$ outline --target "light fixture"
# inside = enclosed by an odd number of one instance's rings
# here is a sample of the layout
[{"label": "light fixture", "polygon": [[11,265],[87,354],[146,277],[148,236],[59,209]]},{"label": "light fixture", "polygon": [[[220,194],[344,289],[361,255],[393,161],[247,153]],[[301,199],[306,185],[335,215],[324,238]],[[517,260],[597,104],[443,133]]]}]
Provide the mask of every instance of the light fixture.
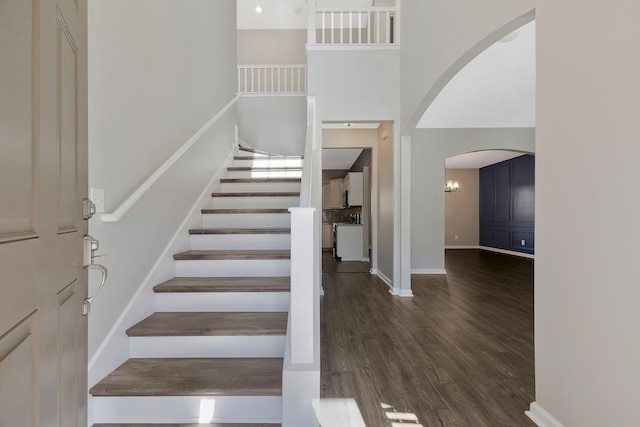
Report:
[{"label": "light fixture", "polygon": [[263,11],[262,7],[260,6],[256,6],[255,9],[256,13],[261,14]]},{"label": "light fixture", "polygon": [[459,187],[459,183],[456,181],[448,181],[445,185],[445,192],[454,192],[458,191]]}]

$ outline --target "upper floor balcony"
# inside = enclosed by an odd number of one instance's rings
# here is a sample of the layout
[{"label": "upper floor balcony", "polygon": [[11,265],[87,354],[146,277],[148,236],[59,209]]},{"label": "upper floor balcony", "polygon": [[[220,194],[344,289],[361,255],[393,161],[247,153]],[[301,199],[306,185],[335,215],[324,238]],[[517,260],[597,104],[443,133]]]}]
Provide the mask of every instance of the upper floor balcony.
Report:
[{"label": "upper floor balcony", "polygon": [[331,0],[308,0],[308,11],[307,46],[324,46],[330,48],[345,46],[351,48],[378,47],[400,45],[400,0],[377,1],[373,0],[347,0],[343,1]]}]

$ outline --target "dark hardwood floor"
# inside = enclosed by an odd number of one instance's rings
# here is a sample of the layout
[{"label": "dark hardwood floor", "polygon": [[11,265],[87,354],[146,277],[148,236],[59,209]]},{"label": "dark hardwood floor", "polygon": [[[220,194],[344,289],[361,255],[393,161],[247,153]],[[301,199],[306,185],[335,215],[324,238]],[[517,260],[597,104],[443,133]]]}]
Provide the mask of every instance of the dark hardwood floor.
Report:
[{"label": "dark hardwood floor", "polygon": [[324,267],[331,260],[323,260],[323,284],[325,293],[321,303],[322,323],[322,398],[355,398],[368,427],[391,427],[390,415],[407,414],[406,426],[536,426],[523,413],[534,399],[533,304],[533,261],[479,250],[456,250],[446,252],[447,275],[412,276],[413,298],[392,297],[382,280],[367,273],[347,273]]}]

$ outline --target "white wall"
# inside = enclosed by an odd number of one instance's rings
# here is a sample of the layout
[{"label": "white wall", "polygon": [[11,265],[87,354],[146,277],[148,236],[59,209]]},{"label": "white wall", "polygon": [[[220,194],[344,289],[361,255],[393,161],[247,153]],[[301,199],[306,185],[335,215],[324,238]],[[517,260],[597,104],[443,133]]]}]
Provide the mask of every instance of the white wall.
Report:
[{"label": "white wall", "polygon": [[308,94],[318,96],[318,108],[322,121],[371,121],[394,120],[399,113],[399,96],[398,89],[400,73],[399,51],[382,51],[362,50],[358,51],[342,50],[333,51],[311,50],[307,52],[308,60]]},{"label": "white wall", "polygon": [[[537,41],[536,229],[535,300],[536,403],[567,427],[640,426],[638,406],[640,375],[640,326],[638,255],[640,204],[634,184],[640,182],[640,170],[637,164],[640,154],[638,115],[640,108],[640,60],[636,52],[640,33],[637,18],[640,14],[640,2],[616,0],[607,3],[567,0],[560,2],[540,2],[536,12]],[[569,190],[558,183],[580,183]]]},{"label": "white wall", "polygon": [[280,64],[306,64],[306,50],[305,46],[307,39],[307,31],[303,29],[288,29],[286,30],[238,30],[237,39],[237,56],[238,64],[247,65]]},{"label": "white wall", "polygon": [[462,246],[479,246],[479,169],[446,169],[444,182],[452,181],[459,182],[460,188],[455,192],[445,193],[445,246],[449,247]]},{"label": "white wall", "polygon": [[503,128],[499,129],[416,129],[412,137],[411,154],[411,268],[414,273],[444,273],[444,260],[445,226],[444,209],[445,158],[468,152],[493,149],[506,149],[527,152],[535,152],[535,133],[533,128]]},{"label": "white wall", "polygon": [[[236,90],[236,55],[235,2],[230,0],[219,1],[193,0],[186,2],[175,0],[96,0],[89,3],[89,185],[106,190],[106,211],[111,212],[208,119],[234,98]],[[230,152],[234,137],[235,113],[233,109],[193,147],[143,198],[119,223],[106,224],[95,218],[90,221],[90,232],[102,243],[100,252],[109,255],[102,261],[109,269],[109,280],[103,292],[95,301],[89,321],[89,356],[93,355],[158,258],[200,193]]]},{"label": "white wall", "polygon": [[427,0],[413,1],[402,1],[401,19],[402,69],[401,82],[402,104],[402,123],[403,135],[408,134],[417,122],[433,99],[453,76],[476,55],[499,39],[532,19],[534,0],[488,0],[479,2],[472,0]]},{"label": "white wall", "polygon": [[240,138],[253,148],[277,154],[290,155],[302,155],[304,151],[306,132],[307,101],[305,96],[243,96],[238,102],[238,121]]},{"label": "white wall", "polygon": [[[373,173],[377,173],[377,206],[372,206],[377,212],[377,237],[378,241],[377,260],[377,270],[389,281],[393,282],[393,287],[397,289],[399,284],[394,281],[394,225],[395,210],[394,199],[394,148],[393,123],[382,123],[377,130],[378,146],[376,169]],[[383,140],[383,133],[388,135],[387,139]]]},{"label": "white wall", "polygon": [[[400,50],[338,50],[330,51],[309,49],[307,53],[308,61],[308,94],[317,96],[318,122],[382,121],[397,122],[400,116],[399,80],[400,74]],[[392,205],[382,209],[372,204],[372,209],[378,213],[377,222],[379,228],[372,233],[377,240],[377,253],[373,254],[372,267],[392,282],[394,278],[394,265],[397,261],[394,257],[395,238],[398,218],[394,214],[394,207],[397,202],[394,185],[398,171],[393,162],[398,158],[395,154],[398,147],[396,144],[388,144],[393,148],[389,155],[375,157],[378,154],[374,151],[374,182],[377,178],[379,171],[392,171],[387,183],[391,188],[384,190],[385,200],[390,200]],[[396,135],[391,134],[389,140],[396,141]],[[380,230],[383,224],[391,229]],[[391,254],[383,259],[380,254]],[[373,204],[382,202],[374,199]],[[373,194],[378,199],[378,194]]]}]

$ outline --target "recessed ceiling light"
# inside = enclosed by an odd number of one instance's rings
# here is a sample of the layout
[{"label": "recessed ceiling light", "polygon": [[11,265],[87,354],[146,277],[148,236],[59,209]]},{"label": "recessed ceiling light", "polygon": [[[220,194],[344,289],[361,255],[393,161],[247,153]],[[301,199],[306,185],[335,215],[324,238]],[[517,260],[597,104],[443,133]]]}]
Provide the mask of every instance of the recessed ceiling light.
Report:
[{"label": "recessed ceiling light", "polygon": [[262,14],[263,10],[261,6],[256,6],[255,9],[256,13],[260,14],[261,12]]}]

